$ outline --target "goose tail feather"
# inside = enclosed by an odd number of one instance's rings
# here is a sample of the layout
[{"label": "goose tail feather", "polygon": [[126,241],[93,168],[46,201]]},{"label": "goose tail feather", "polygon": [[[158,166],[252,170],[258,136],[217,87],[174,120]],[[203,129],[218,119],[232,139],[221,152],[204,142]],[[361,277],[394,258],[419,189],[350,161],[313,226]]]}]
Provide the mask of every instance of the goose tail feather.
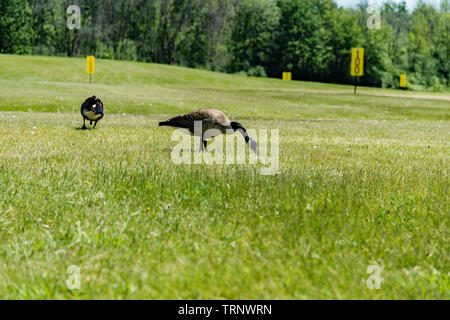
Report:
[{"label": "goose tail feather", "polygon": [[162,121],[164,122],[159,122],[159,126],[171,126],[171,125],[170,121]]}]

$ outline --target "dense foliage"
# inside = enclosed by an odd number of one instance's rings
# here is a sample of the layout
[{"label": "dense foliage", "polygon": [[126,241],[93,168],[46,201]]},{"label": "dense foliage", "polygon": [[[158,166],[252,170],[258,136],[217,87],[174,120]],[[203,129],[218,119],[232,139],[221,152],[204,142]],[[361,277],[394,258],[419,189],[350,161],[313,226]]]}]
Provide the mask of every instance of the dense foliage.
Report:
[{"label": "dense foliage", "polygon": [[[353,82],[349,74],[349,62],[351,47],[359,46],[366,48],[366,72],[360,83],[373,86],[397,87],[400,73],[408,73],[409,88],[429,88],[441,90],[449,86],[450,28],[449,0],[442,0],[440,9],[420,2],[412,12],[407,11],[405,2],[386,2],[381,9],[381,29],[369,29],[367,23],[372,14],[366,0],[361,1],[357,9],[339,8],[333,0],[65,0],[0,0],[0,53],[8,53],[74,56],[93,55],[102,58],[132,60],[180,65],[257,76],[279,77],[282,71],[292,71],[294,79],[347,83]],[[69,30],[66,25],[69,15],[66,11],[71,4],[78,4],[81,9],[81,29]]]}]

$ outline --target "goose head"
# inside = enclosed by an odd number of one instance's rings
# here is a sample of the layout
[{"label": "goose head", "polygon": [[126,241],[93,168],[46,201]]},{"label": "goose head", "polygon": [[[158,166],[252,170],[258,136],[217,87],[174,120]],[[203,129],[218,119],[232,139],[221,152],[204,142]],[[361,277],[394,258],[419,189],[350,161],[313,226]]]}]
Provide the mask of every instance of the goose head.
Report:
[{"label": "goose head", "polygon": [[97,103],[96,103],[92,105],[91,104],[90,109],[93,113],[94,112],[95,115],[103,115],[104,112],[103,107],[101,104]]},{"label": "goose head", "polygon": [[104,115],[104,106],[101,100],[96,97],[97,96],[92,96],[86,100],[86,107],[87,111],[89,111],[95,114],[96,115]]},{"label": "goose head", "polygon": [[244,138],[246,143],[253,152],[257,153],[257,143],[253,138],[249,136],[245,128],[238,122],[231,122],[231,128],[236,132],[240,132]]}]

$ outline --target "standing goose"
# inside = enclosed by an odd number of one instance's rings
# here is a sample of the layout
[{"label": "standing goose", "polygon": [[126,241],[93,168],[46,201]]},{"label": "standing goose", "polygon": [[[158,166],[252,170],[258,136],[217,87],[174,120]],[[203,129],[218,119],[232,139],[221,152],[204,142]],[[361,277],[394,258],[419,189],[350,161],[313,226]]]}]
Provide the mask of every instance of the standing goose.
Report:
[{"label": "standing goose", "polygon": [[84,127],[80,128],[84,130],[87,129],[85,122],[86,120],[90,121],[91,126],[93,121],[94,123],[94,130],[96,126],[98,121],[102,119],[104,116],[104,105],[102,101],[94,96],[92,96],[84,101],[81,107],[81,113],[83,117],[83,126]]},{"label": "standing goose", "polygon": [[[231,129],[233,133],[237,131],[241,133],[249,147],[256,153],[257,146],[256,141],[249,136],[245,128],[238,122],[231,122],[223,112],[215,109],[198,109],[186,114],[177,116],[163,122],[159,122],[159,126],[168,126],[188,129],[191,135],[196,135],[200,137],[200,151],[207,150],[207,139],[222,134],[228,134]],[[194,130],[194,126],[195,122],[201,122],[202,128],[200,134]],[[207,133],[208,129],[216,129],[219,131],[212,130]]]}]

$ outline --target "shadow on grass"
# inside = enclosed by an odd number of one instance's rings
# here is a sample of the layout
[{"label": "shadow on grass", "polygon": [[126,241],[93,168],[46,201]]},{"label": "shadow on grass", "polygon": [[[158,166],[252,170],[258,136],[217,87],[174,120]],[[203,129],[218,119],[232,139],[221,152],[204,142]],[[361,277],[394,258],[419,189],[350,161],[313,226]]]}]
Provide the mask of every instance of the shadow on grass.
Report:
[{"label": "shadow on grass", "polygon": [[75,128],[75,130],[80,131],[90,131],[95,129],[91,128],[85,128],[81,127],[79,128]]}]

